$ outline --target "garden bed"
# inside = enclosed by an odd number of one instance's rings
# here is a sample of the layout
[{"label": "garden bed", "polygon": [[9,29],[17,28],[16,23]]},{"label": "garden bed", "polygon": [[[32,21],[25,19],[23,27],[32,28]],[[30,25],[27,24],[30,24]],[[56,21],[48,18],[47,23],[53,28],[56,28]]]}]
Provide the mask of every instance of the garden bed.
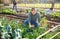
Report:
[{"label": "garden bed", "polygon": [[[10,22],[10,24],[12,27],[17,26],[19,29],[21,29],[22,37],[23,39],[36,39],[39,35],[42,35],[43,33],[47,32],[49,29],[54,28],[56,25],[60,24],[60,18],[59,15],[56,15],[56,16],[51,16],[50,15],[45,17],[45,18],[43,14],[41,20],[40,20],[40,26],[36,28],[31,28],[27,26],[24,26],[24,24],[23,21],[27,19],[27,14],[22,14],[22,13],[19,13],[19,14],[12,14],[12,13],[0,13],[0,17],[6,17],[7,19],[10,19],[9,21],[7,20],[8,22],[7,22],[6,21],[3,24],[5,26],[5,24],[9,23]],[[56,31],[56,29],[51,31],[51,32],[42,37],[41,39],[48,39],[51,37],[56,33],[58,32],[58,30]],[[17,20],[19,20],[19,23],[16,24]],[[10,21],[11,21],[11,22]]]},{"label": "garden bed", "polygon": [[[2,13],[0,13],[0,17],[7,17],[8,19],[19,19],[21,23],[23,24],[23,21],[27,19],[27,15],[26,14],[6,14],[6,13],[4,14],[4,13],[3,14]],[[45,25],[45,27],[47,23],[48,23],[48,26],[52,26],[53,25],[55,26],[55,25],[58,25],[58,23],[60,23],[60,22],[59,22],[60,20],[59,21],[57,21],[53,19],[53,20],[48,19],[48,16],[47,19],[43,17],[43,18],[41,19],[42,20],[42,24],[44,22]],[[49,21],[51,21],[50,23]],[[46,21],[44,22],[44,21]],[[43,20],[42,19],[43,19]],[[48,20],[47,20],[48,19]],[[48,22],[47,21],[48,21]],[[45,23],[46,22],[46,23]]]},{"label": "garden bed", "polygon": [[60,17],[56,17],[56,15],[54,18],[49,16],[46,18],[51,21],[60,22]]},{"label": "garden bed", "polygon": [[[40,26],[36,28],[31,28],[28,26],[22,26],[19,21],[18,19],[11,20],[4,18],[0,18],[0,22],[2,22],[2,24],[1,25],[5,27],[6,26],[9,24],[12,28],[19,29],[21,29],[21,34],[23,35],[21,35],[23,39],[25,38],[30,39],[35,39],[40,35],[46,32],[47,31],[48,31],[47,27],[41,26]],[[46,38],[46,39],[47,39],[51,37],[49,37],[47,38],[48,35],[49,36],[54,36],[52,35],[56,33],[53,32],[58,32],[58,30],[56,28],[55,30],[51,30],[53,31],[45,36],[44,35],[44,39]],[[3,32],[5,32],[4,29]],[[43,38],[42,37],[42,39],[43,39]]]},{"label": "garden bed", "polygon": [[[29,26],[22,26],[18,20],[15,19],[15,20],[9,20],[4,18],[0,18],[0,22],[2,26],[4,26],[4,27],[8,25],[8,26],[10,25],[12,28],[15,28],[15,29],[21,29],[22,38],[29,38],[29,39],[34,39],[37,37],[41,34],[47,31],[46,28],[43,28],[39,26],[39,27],[36,28],[30,28]],[[5,32],[3,28],[3,32]],[[8,24],[10,24],[8,25]],[[41,31],[41,32],[40,32]]]}]

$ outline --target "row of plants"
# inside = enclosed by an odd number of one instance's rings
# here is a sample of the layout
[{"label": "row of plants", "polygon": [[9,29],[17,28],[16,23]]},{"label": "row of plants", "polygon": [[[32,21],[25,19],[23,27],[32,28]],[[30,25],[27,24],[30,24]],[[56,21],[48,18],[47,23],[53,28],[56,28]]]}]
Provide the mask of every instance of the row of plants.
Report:
[{"label": "row of plants", "polygon": [[[55,11],[50,14],[47,15],[52,18],[53,16],[53,18],[56,17],[60,18],[60,12],[59,11]],[[45,10],[43,9],[39,10],[41,9],[37,9],[37,13],[38,12],[42,15],[40,16],[45,16],[44,13],[45,15]],[[28,13],[32,10],[29,9],[27,9],[22,12],[27,13]]]},{"label": "row of plants", "polygon": [[[2,13],[12,14],[16,14],[17,13],[16,10],[5,8],[3,8],[2,11]],[[48,16],[53,18],[56,17],[60,18],[60,12],[58,11],[56,11],[50,14],[48,14]],[[20,14],[21,13],[23,12],[24,13],[28,13],[32,10],[28,9],[23,10],[25,9],[20,10]],[[41,16],[44,16],[45,12],[45,10],[41,9],[43,10],[37,9],[38,12],[40,12]]]},{"label": "row of plants", "polygon": [[[54,17],[59,17],[60,19],[60,12],[58,11],[56,11],[50,14],[49,15],[49,16]],[[45,13],[45,10],[43,9],[39,10],[41,9],[37,9],[37,12],[41,12],[40,13],[43,17]],[[26,9],[25,12],[27,13],[31,11],[30,9]]]},{"label": "row of plants", "polygon": [[[2,13],[7,14],[16,14],[17,13],[16,10],[11,9],[4,7],[2,9]],[[30,11],[30,9],[20,9],[19,12],[22,13],[29,13]]]},{"label": "row of plants", "polygon": [[[48,14],[48,16],[53,17],[59,17],[60,19],[60,11],[54,11],[50,14]],[[41,9],[43,10],[39,10],[39,9],[36,11],[40,12],[43,16],[45,14],[45,10]]]},{"label": "row of plants", "polygon": [[[15,29],[19,29],[21,30],[20,33],[22,33],[20,34],[21,37],[23,38],[28,38],[28,39],[36,39],[38,36],[44,33],[47,31],[47,28],[43,26],[40,26],[36,28],[31,28],[29,26],[25,26],[20,24],[20,21],[17,20],[9,20],[3,17],[3,18],[0,18],[0,22],[2,23],[0,25],[4,26],[5,27],[10,25],[10,26],[13,29],[15,28]],[[54,31],[53,33],[49,34],[46,35],[46,36],[44,36],[44,39],[48,39],[49,36],[52,35],[55,33]],[[7,32],[3,29],[3,32]],[[2,29],[0,28],[0,29]],[[23,34],[21,35],[21,34]],[[45,19],[45,18],[44,18]],[[57,31],[56,31],[57,32]],[[43,38],[42,39],[43,39]]]},{"label": "row of plants", "polygon": [[60,19],[60,12],[55,12],[49,15],[52,17],[59,17]]},{"label": "row of plants", "polygon": [[53,12],[55,13],[48,14],[47,19],[50,20],[58,22],[60,22],[60,12]]},{"label": "row of plants", "polygon": [[17,13],[16,10],[11,9],[7,8],[2,8],[2,13],[5,14],[16,14]]}]

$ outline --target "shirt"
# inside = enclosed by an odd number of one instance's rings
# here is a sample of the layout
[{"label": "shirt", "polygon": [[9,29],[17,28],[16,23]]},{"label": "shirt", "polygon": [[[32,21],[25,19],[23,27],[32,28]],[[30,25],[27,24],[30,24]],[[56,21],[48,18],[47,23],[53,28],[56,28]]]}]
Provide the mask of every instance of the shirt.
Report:
[{"label": "shirt", "polygon": [[28,15],[28,19],[29,23],[30,21],[39,22],[40,22],[40,17],[41,19],[40,13],[36,13],[34,16],[31,11]]},{"label": "shirt", "polygon": [[45,15],[50,14],[51,14],[53,10],[47,9],[45,11]]}]

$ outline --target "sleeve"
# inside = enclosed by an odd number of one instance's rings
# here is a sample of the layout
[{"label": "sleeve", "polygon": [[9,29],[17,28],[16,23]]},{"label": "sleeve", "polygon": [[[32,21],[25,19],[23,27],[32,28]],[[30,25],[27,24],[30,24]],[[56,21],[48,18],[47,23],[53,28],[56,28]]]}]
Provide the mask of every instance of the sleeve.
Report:
[{"label": "sleeve", "polygon": [[39,12],[38,15],[38,22],[40,22],[41,16]]},{"label": "sleeve", "polygon": [[28,20],[30,23],[31,19],[31,13],[29,13],[28,16]]}]

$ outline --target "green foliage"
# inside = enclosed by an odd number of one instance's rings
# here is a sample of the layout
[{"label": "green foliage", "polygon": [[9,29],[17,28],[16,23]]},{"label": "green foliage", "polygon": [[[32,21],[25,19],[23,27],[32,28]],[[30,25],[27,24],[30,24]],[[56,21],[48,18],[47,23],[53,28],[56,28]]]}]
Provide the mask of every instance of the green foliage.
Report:
[{"label": "green foliage", "polygon": [[25,26],[22,31],[22,35],[24,36],[21,37],[26,38],[26,37],[30,39],[35,39],[40,35],[46,31],[46,29],[45,28],[37,27],[38,28],[33,28],[33,29]]},{"label": "green foliage", "polygon": [[20,28],[21,29],[22,37],[23,38],[36,39],[36,37],[37,37],[46,31],[47,31],[46,28],[41,28],[40,26],[36,28],[31,28],[28,26],[23,26],[19,23],[20,22],[16,20],[12,20],[10,21],[4,18],[1,19],[2,23],[3,26],[7,26],[8,23],[12,28]]},{"label": "green foliage", "polygon": [[[40,38],[43,39],[49,39],[57,33],[57,30],[53,31],[55,32],[50,32],[45,35],[42,37]],[[58,39],[58,38],[57,37],[57,39]]]},{"label": "green foliage", "polygon": [[3,6],[1,4],[0,7],[0,11],[2,11]]},{"label": "green foliage", "polygon": [[[35,39],[40,35],[46,32],[47,30],[45,26],[40,26],[42,27],[39,26],[35,28],[31,28],[28,26],[22,26],[18,20],[10,20],[10,21],[7,19],[3,17],[4,18],[0,18],[0,22],[2,22],[2,24],[0,25],[7,26],[8,24],[13,28],[17,28],[21,29],[22,37],[22,38]],[[48,39],[52,36],[58,31],[56,30],[55,32],[51,32],[48,34],[47,34],[40,39]],[[43,23],[45,21],[47,20],[45,20],[46,18],[45,17],[41,19]]]},{"label": "green foliage", "polygon": [[28,13],[32,10],[28,9],[27,9],[23,12]]},{"label": "green foliage", "polygon": [[60,34],[59,34],[52,39],[60,39]]},{"label": "green foliage", "polygon": [[60,18],[60,12],[57,12],[55,15]]},{"label": "green foliage", "polygon": [[[60,12],[58,11],[56,11],[50,14],[48,14],[48,16],[53,17],[53,18],[57,16],[58,17],[60,18]],[[41,13],[42,16],[44,16],[45,10],[42,9],[42,10],[37,9],[37,11]]]},{"label": "green foliage", "polygon": [[54,18],[55,17],[59,17],[60,19],[60,12],[55,12],[51,14],[49,14],[49,16]]},{"label": "green foliage", "polygon": [[7,8],[3,8],[2,11],[2,13],[7,14],[16,14],[17,13],[16,10],[9,9]]},{"label": "green foliage", "polygon": [[40,23],[41,26],[47,27],[48,25],[48,19],[47,21],[46,17],[42,17],[44,18],[41,18]]}]

